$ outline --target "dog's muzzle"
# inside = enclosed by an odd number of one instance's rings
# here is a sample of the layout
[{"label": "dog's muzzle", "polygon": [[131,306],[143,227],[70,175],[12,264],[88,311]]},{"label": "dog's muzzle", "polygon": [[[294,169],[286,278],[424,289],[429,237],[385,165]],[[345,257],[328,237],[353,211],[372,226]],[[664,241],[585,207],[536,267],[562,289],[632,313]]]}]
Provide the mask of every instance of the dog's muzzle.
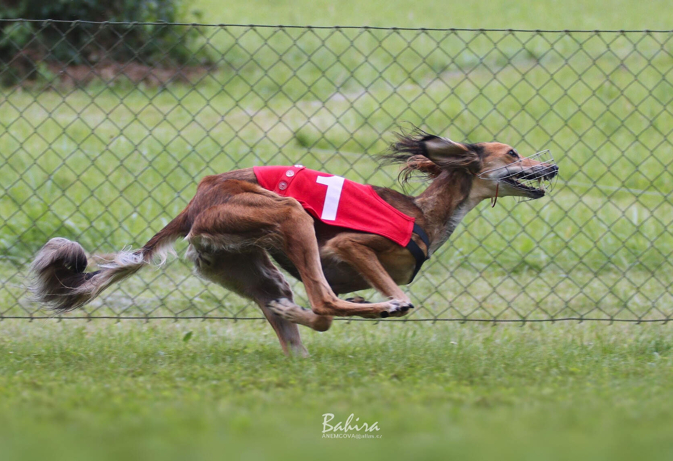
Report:
[{"label": "dog's muzzle", "polygon": [[[558,176],[559,169],[549,150],[544,150],[526,158],[521,159],[506,166],[496,168],[481,172],[478,176],[482,179],[495,181],[513,188],[523,191],[525,194],[520,197],[520,201],[530,200],[540,198],[553,190],[555,184],[555,180]],[[531,160],[537,164],[530,166],[523,166],[525,160]]]}]

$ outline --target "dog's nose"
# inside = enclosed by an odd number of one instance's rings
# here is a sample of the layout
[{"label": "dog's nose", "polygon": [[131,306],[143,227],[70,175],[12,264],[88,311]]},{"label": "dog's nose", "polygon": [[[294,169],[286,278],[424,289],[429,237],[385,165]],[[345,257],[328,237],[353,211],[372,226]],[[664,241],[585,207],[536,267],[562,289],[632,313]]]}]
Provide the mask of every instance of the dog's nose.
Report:
[{"label": "dog's nose", "polygon": [[558,173],[559,172],[559,168],[556,164],[550,165],[548,164],[544,167],[547,171],[543,178],[546,180],[550,180],[554,178]]}]

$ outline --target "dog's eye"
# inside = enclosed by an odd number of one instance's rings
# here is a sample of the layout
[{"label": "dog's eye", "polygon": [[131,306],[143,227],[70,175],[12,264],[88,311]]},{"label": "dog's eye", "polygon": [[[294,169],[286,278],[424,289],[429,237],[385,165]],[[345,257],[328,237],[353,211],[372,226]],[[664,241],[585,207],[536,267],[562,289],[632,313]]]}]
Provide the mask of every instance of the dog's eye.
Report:
[{"label": "dog's eye", "polygon": [[519,157],[518,153],[514,150],[510,150],[509,152],[508,150],[508,155],[509,155],[515,158],[519,158]]}]

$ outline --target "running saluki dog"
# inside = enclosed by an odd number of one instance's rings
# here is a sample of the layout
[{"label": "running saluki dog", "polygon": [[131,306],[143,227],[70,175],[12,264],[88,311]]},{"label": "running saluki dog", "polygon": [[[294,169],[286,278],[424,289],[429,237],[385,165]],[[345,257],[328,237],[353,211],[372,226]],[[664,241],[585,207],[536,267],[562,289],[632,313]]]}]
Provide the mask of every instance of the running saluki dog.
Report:
[{"label": "running saluki dog", "polygon": [[[459,143],[418,130],[410,134],[399,135],[386,159],[403,165],[400,177],[403,181],[416,171],[432,181],[418,197],[407,196],[387,188],[360,185],[340,177],[305,169],[301,166],[248,168],[205,177],[199,184],[195,196],[181,213],[137,251],[122,251],[99,263],[99,270],[86,272],[87,258],[80,244],[61,238],[53,238],[38,253],[32,265],[32,290],[36,299],[58,312],[69,311],[88,303],[108,287],[152,263],[163,263],[174,242],[182,236],[190,243],[186,255],[195,265],[197,274],[255,302],[273,327],[285,352],[306,355],[297,324],[321,331],[329,330],[334,316],[356,316],[371,318],[405,316],[413,306],[400,286],[410,283],[421,264],[447,240],[463,217],[482,200],[508,196],[536,199],[543,197],[550,182],[559,172],[552,158],[522,157],[511,146],[496,142],[472,144]],[[272,259],[304,283],[311,310],[295,304],[290,286]],[[372,287],[385,296],[386,301],[367,303],[362,298],[340,299],[337,295]],[[306,188],[298,199],[288,192]]]}]

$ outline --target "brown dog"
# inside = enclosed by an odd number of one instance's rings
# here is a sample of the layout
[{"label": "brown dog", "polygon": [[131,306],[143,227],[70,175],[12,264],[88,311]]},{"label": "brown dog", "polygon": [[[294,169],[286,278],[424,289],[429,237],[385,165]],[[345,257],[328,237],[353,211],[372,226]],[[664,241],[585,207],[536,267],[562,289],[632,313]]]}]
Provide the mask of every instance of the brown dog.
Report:
[{"label": "brown dog", "polygon": [[[196,195],[180,214],[136,252],[121,251],[94,272],[84,272],[88,261],[79,243],[60,238],[53,238],[41,249],[31,267],[33,275],[32,290],[37,300],[60,312],[72,310],[89,302],[109,286],[157,260],[162,263],[175,240],[184,236],[189,243],[187,255],[200,275],[257,303],[275,330],[285,353],[306,354],[296,324],[301,324],[319,331],[329,330],[333,316],[357,316],[372,318],[405,315],[412,306],[409,297],[398,287],[410,282],[418,265],[418,254],[382,236],[327,225],[313,218],[295,198],[282,196],[260,186],[252,169],[242,169],[204,178],[199,184]],[[545,195],[544,188],[531,186],[529,181],[549,181],[559,172],[556,164],[521,157],[512,147],[499,143],[464,144],[417,131],[410,135],[400,135],[387,159],[403,164],[401,179],[406,180],[414,171],[425,175],[433,181],[420,196],[410,197],[386,188],[374,187],[376,194],[399,211],[413,218],[427,236],[413,234],[412,241],[423,257],[429,257],[448,239],[465,214],[483,200],[500,196],[517,196],[536,199]],[[311,307],[307,310],[295,304],[290,286],[270,258],[304,283]],[[339,299],[336,295],[373,287],[388,299],[382,302],[368,303]]]}]

